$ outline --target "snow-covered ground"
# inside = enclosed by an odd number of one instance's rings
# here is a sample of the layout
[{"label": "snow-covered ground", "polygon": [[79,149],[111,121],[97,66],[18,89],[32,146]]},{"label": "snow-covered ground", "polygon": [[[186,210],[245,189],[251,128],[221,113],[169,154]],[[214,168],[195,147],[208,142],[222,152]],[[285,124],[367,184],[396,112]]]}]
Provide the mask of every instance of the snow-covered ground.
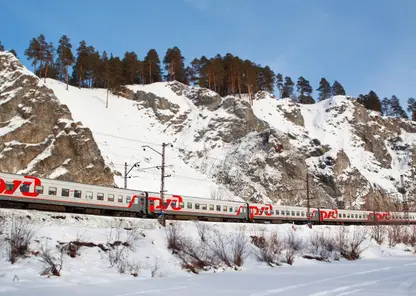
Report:
[{"label": "snow-covered ground", "polygon": [[[415,267],[416,263],[414,253],[407,247],[401,244],[391,248],[384,244],[380,246],[368,237],[361,246],[365,249],[359,260],[353,261],[340,260],[328,263],[305,259],[299,256],[309,252],[307,246],[296,256],[293,266],[286,264],[272,268],[263,262],[258,262],[255,255],[256,248],[249,244],[248,256],[240,270],[229,269],[203,272],[198,275],[191,274],[182,269],[180,260],[167,249],[167,241],[165,229],[154,220],[133,219],[127,218],[120,219],[107,217],[71,214],[51,213],[32,211],[15,211],[2,209],[0,215],[6,220],[5,235],[9,232],[11,223],[16,223],[20,217],[25,217],[36,231],[30,247],[32,256],[18,260],[14,265],[7,261],[7,248],[1,247],[0,272],[0,295],[80,295],[189,295],[246,295],[255,296],[284,294],[301,295],[412,295],[416,292]],[[81,246],[76,257],[72,258],[65,254],[60,277],[48,277],[40,275],[45,265],[40,261],[41,257],[37,252],[48,248],[59,263],[59,253],[56,245],[75,240],[105,245],[109,241],[118,239],[114,235],[120,229],[120,241],[125,241],[130,230],[124,230],[123,227],[131,228],[138,227],[140,233],[132,250],[127,250],[125,256],[127,262],[136,268],[139,277],[133,277],[130,273],[120,274],[117,267],[111,267],[107,252],[97,247]],[[246,237],[276,231],[280,238],[290,233],[307,243],[314,233],[334,234],[341,228],[334,226],[314,226],[311,230],[307,226],[271,225],[222,223],[205,223],[225,236],[231,236],[244,227]],[[187,237],[194,239],[199,236],[195,222],[187,221],[179,223]],[[359,231],[360,227],[347,227],[352,231]],[[123,221],[122,227],[117,226],[119,221]]]}]

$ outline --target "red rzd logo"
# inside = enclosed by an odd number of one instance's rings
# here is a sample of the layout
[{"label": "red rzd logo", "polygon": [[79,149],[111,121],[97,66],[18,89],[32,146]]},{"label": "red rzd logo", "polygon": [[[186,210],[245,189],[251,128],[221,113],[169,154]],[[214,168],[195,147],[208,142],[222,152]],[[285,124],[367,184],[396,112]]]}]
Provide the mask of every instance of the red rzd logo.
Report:
[{"label": "red rzd logo", "polygon": [[16,190],[22,186],[22,185],[26,185],[30,188],[31,185],[34,184],[33,189],[33,191],[23,191],[19,190],[22,195],[26,197],[36,197],[40,194],[36,192],[36,188],[37,186],[41,186],[41,182],[38,178],[29,176],[24,176],[24,178],[29,179],[32,181],[14,180],[13,181],[13,188],[7,190],[6,183],[4,180],[0,178],[0,194],[7,195],[11,195],[15,194]]}]

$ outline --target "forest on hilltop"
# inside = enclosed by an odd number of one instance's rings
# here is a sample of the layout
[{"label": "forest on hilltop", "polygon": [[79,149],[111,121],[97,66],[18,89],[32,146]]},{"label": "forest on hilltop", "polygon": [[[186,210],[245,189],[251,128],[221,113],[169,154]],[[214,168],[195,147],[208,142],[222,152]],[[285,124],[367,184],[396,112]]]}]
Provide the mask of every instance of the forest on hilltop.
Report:
[{"label": "forest on hilltop", "polygon": [[[230,53],[209,58],[205,57],[195,58],[187,65],[180,49],[176,46],[167,49],[162,61],[155,49],[150,49],[141,61],[135,52],[126,52],[122,58],[108,54],[105,50],[101,53],[83,40],[79,44],[74,54],[69,36],[64,35],[59,39],[57,48],[52,42],[48,42],[42,33],[36,38],[32,38],[24,54],[34,68],[34,73],[41,78],[53,78],[74,86],[90,88],[105,88],[115,91],[124,85],[135,84],[147,84],[163,81],[177,81],[189,85],[195,85],[213,90],[222,96],[248,94],[251,99],[257,91],[277,92],[280,98],[289,98],[301,104],[314,104],[313,89],[309,81],[301,75],[295,83],[290,76],[284,76],[280,73],[276,73],[268,66],[262,66],[251,61],[242,59]],[[366,94],[362,94],[356,99],[368,109],[380,112],[382,115],[409,119],[408,115],[402,107],[398,98],[394,95],[390,98],[385,97],[381,100],[373,90]],[[344,87],[336,79],[331,85],[325,78],[321,78],[317,90],[316,101],[321,101],[335,95],[347,95]],[[410,119],[416,122],[416,102],[414,98],[408,98],[407,111],[411,114]],[[5,51],[4,47],[0,40],[0,51]],[[17,57],[15,49],[9,51]],[[72,65],[71,75],[69,69]]]}]

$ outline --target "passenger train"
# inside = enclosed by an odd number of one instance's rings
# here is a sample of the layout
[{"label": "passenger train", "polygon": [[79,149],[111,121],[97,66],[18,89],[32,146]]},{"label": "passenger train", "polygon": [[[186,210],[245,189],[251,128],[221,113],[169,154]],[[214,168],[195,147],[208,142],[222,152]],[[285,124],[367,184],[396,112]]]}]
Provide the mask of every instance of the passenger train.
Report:
[{"label": "passenger train", "polygon": [[104,215],[110,215],[154,218],[162,214],[168,219],[231,222],[288,223],[305,223],[342,224],[367,224],[376,222],[385,224],[398,223],[416,223],[416,212],[408,213],[407,219],[404,212],[384,212],[318,208],[311,208],[308,216],[306,207],[288,206],[208,199],[177,195],[165,194],[163,203],[159,193],[90,185],[72,182],[6,173],[0,173],[0,207],[5,207],[91,214]]}]

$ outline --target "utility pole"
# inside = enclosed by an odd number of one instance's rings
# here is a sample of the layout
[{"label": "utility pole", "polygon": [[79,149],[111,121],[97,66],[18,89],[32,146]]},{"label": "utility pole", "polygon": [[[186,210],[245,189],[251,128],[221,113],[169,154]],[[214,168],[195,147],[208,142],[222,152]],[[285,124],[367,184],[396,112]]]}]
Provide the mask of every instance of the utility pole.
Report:
[{"label": "utility pole", "polygon": [[409,223],[409,210],[408,203],[406,195],[406,191],[404,186],[403,175],[400,175],[400,179],[401,185],[399,189],[399,191],[402,195],[402,200],[403,198],[402,204],[403,202],[403,207],[405,222],[408,223]]},{"label": "utility pole", "polygon": [[128,175],[131,171],[133,168],[141,166],[139,162],[134,163],[132,167],[127,172],[127,162],[125,162],[124,180],[124,189],[127,189],[127,181]]},{"label": "utility pole", "polygon": [[163,143],[162,144],[162,158],[161,175],[161,187],[160,194],[162,202],[162,207],[164,203],[164,195],[165,189],[164,191],[165,183],[165,149],[167,144]]},{"label": "utility pole", "polygon": [[306,187],[307,203],[307,209],[308,225],[311,221],[310,212],[310,203],[309,186],[309,174],[307,171],[306,178]]},{"label": "utility pole", "polygon": [[127,189],[127,162],[125,162],[124,173],[124,189]]}]

